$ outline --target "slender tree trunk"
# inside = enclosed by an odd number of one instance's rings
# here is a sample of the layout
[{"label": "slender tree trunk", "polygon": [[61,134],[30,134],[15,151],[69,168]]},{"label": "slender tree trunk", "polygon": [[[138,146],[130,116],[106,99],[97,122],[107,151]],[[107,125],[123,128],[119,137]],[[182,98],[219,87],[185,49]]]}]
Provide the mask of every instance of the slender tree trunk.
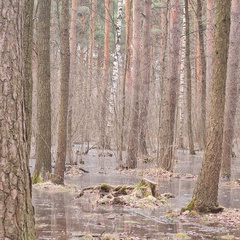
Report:
[{"label": "slender tree trunk", "polygon": [[226,91],[226,97],[224,119],[223,146],[221,177],[229,179],[231,176],[231,163],[233,142],[235,123],[235,118],[238,100],[238,95],[239,73],[239,64],[240,30],[240,2],[237,0],[232,0],[231,22],[230,39],[227,74]]},{"label": "slender tree trunk", "polygon": [[67,153],[68,157],[67,157],[70,164],[74,163],[73,162],[72,147],[72,125],[73,115],[72,117],[73,111],[73,106],[72,108],[73,102],[73,85],[75,81],[76,77],[77,54],[76,51],[77,44],[76,35],[76,28],[77,8],[77,0],[72,0],[71,16],[70,27],[70,40],[69,38],[70,44],[70,68],[69,89],[69,94],[68,115],[67,138]]},{"label": "slender tree trunk", "polygon": [[171,0],[170,21],[170,26],[171,32],[170,30],[169,55],[169,67],[168,72],[169,80],[166,92],[166,102],[162,104],[164,104],[165,113],[161,116],[163,120],[161,130],[162,130],[160,140],[160,167],[164,169],[172,172],[173,166],[174,140],[175,113],[177,104],[177,95],[179,83],[179,70],[178,72],[179,65],[180,37],[179,39],[180,31],[180,0]]},{"label": "slender tree trunk", "polygon": [[24,51],[24,76],[25,74],[24,83],[24,97],[26,116],[26,125],[27,135],[26,135],[28,146],[28,159],[30,156],[31,145],[32,125],[32,94],[33,90],[32,73],[32,52],[33,30],[33,18],[34,0],[25,0],[24,3],[24,33],[23,37]]},{"label": "slender tree trunk", "polygon": [[218,205],[218,187],[221,164],[223,132],[223,118],[225,99],[225,86],[227,70],[227,62],[229,41],[230,21],[230,17],[231,1],[227,0],[216,0],[215,30],[213,54],[212,79],[211,99],[209,117],[207,131],[206,145],[203,159],[202,168],[198,177],[197,183],[194,190],[193,197],[189,205],[189,209],[194,209],[201,212],[213,212],[221,210]]},{"label": "slender tree trunk", "polygon": [[60,106],[59,115],[58,136],[58,140],[57,155],[56,162],[53,179],[53,183],[58,184],[64,184],[64,180],[65,162],[66,158],[67,140],[67,124],[68,106],[69,84],[70,60],[69,37],[69,0],[62,0],[61,21],[60,43],[61,59],[61,91]]},{"label": "slender tree trunk", "polygon": [[197,0],[197,15],[198,27],[199,41],[201,60],[201,119],[201,127],[200,131],[202,134],[202,138],[203,144],[205,147],[205,143],[206,135],[205,133],[206,129],[206,57],[205,53],[204,36],[204,32],[202,18],[202,0]]},{"label": "slender tree trunk", "polygon": [[140,79],[140,70],[139,72],[140,66],[140,40],[141,36],[140,32],[141,28],[141,16],[140,18],[141,10],[140,5],[140,0],[134,0],[133,3],[133,71],[132,75],[133,81],[132,94],[130,122],[129,136],[127,152],[127,166],[132,169],[137,167],[137,161],[138,145],[139,133],[138,135],[139,127],[139,101]]},{"label": "slender tree trunk", "polygon": [[104,149],[110,146],[106,146],[108,145],[106,137],[106,127],[107,101],[107,91],[108,77],[109,57],[109,44],[110,24],[110,0],[105,0],[104,4],[105,8],[105,21],[104,40],[104,54],[103,73],[102,85],[101,98],[102,99],[101,106],[101,120],[100,139],[101,147]]},{"label": "slender tree trunk", "polygon": [[185,59],[186,63],[186,71],[187,91],[187,116],[188,134],[189,152],[191,155],[195,155],[194,144],[193,140],[192,121],[192,80],[191,71],[190,52],[190,24],[188,8],[188,1],[190,0],[185,0],[185,11],[186,27],[185,29],[186,43]]},{"label": "slender tree trunk", "polygon": [[1,38],[0,43],[0,112],[1,119],[0,124],[0,192],[0,239],[31,240],[35,240],[34,219],[34,210],[32,204],[32,193],[30,173],[28,166],[28,156],[29,158],[28,144],[26,141],[27,131],[26,118],[24,93],[25,89],[25,77],[24,73],[25,65],[26,49],[24,45],[25,37],[23,28],[24,26],[23,19],[25,12],[23,0],[14,0],[10,1],[2,1],[0,5],[0,34]]},{"label": "slender tree trunk", "polygon": [[38,181],[42,170],[42,176],[44,180],[48,179],[51,172],[51,109],[50,76],[50,23],[51,5],[51,1],[45,0],[39,1],[39,11],[37,36],[38,66],[38,75],[37,98],[37,122],[36,145],[36,163],[34,171],[33,182],[34,183]]},{"label": "slender tree trunk", "polygon": [[142,42],[142,62],[141,69],[142,77],[141,95],[142,99],[141,100],[140,123],[140,137],[139,144],[140,150],[143,155],[147,155],[148,153],[147,149],[146,136],[148,117],[149,100],[150,82],[151,60],[151,45],[149,44],[151,41],[150,37],[151,31],[151,7],[152,1],[150,0],[145,0],[144,9],[143,31]]},{"label": "slender tree trunk", "polygon": [[125,40],[125,50],[124,69],[122,83],[122,91],[121,103],[122,105],[121,110],[121,114],[120,135],[120,141],[119,145],[120,145],[118,157],[118,168],[122,168],[123,166],[123,158],[122,153],[124,146],[124,136],[125,124],[126,104],[126,86],[131,74],[130,67],[131,49],[130,51],[131,39],[131,11],[131,4],[132,0],[126,0],[125,5],[125,19],[126,23]]}]

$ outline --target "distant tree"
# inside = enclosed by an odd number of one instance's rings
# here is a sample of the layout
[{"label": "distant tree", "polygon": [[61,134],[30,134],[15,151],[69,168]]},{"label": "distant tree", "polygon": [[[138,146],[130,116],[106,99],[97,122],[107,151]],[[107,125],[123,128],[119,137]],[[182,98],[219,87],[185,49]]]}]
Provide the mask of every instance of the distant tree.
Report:
[{"label": "distant tree", "polygon": [[37,89],[37,121],[36,144],[36,163],[34,171],[33,179],[33,183],[38,181],[41,173],[44,180],[48,179],[51,172],[51,108],[50,75],[50,23],[51,5],[51,1],[46,0],[39,1],[38,11],[37,42],[38,64],[38,71],[37,76],[38,80]]},{"label": "distant tree", "polygon": [[185,0],[185,20],[186,24],[185,31],[186,42],[185,57],[186,75],[187,89],[187,122],[188,134],[189,152],[192,156],[193,155],[195,154],[193,138],[192,121],[192,77],[191,70],[190,51],[190,25],[189,10],[188,1],[190,0]]},{"label": "distant tree", "polygon": [[187,209],[202,212],[216,212],[221,210],[218,204],[217,197],[218,199],[218,187],[221,165],[222,150],[223,128],[224,118],[223,118],[225,99],[225,87],[227,71],[227,64],[229,40],[230,24],[230,19],[231,1],[227,0],[216,0],[215,19],[215,29],[213,53],[212,81],[210,109],[208,122],[205,152],[204,153],[202,167],[194,190],[192,199],[187,208]]},{"label": "distant tree", "polygon": [[107,117],[106,119],[107,113],[107,91],[108,79],[109,73],[108,75],[109,65],[109,44],[110,24],[110,0],[104,0],[105,12],[105,18],[104,37],[104,50],[103,69],[102,80],[101,97],[102,101],[101,102],[101,122],[100,127],[101,125],[100,134],[100,140],[101,146],[104,150],[108,146],[108,142],[106,138],[106,123]]},{"label": "distant tree", "polygon": [[33,30],[33,18],[34,0],[25,0],[24,3],[24,35],[23,39],[24,49],[24,76],[25,74],[24,81],[24,98],[26,114],[26,121],[27,135],[26,135],[28,146],[28,153],[30,157],[32,126],[32,94],[33,90],[32,69],[32,52]]},{"label": "distant tree", "polygon": [[231,163],[233,142],[235,125],[235,118],[238,100],[239,71],[239,67],[240,35],[240,2],[237,0],[232,0],[231,22],[230,39],[229,52],[228,61],[226,89],[226,97],[224,117],[223,145],[222,160],[221,177],[229,179],[231,175]]},{"label": "distant tree", "polygon": [[138,142],[139,140],[139,101],[140,79],[140,57],[139,59],[140,54],[140,50],[141,28],[141,5],[140,0],[134,0],[133,3],[133,43],[132,41],[133,47],[133,64],[132,77],[133,81],[132,92],[131,106],[130,121],[129,137],[128,141],[127,156],[127,166],[132,169],[137,167]]},{"label": "distant tree", "polygon": [[0,239],[31,240],[35,240],[34,219],[34,211],[31,200],[32,194],[30,174],[28,166],[28,145],[26,141],[27,130],[25,109],[24,88],[25,81],[24,68],[25,61],[24,52],[26,49],[23,48],[24,38],[23,22],[24,10],[24,0],[15,0],[11,1],[2,1],[0,5],[0,34],[1,38],[0,43],[0,117],[0,184]]},{"label": "distant tree", "polygon": [[75,81],[77,72],[76,70],[77,64],[77,50],[76,52],[77,46],[76,26],[77,12],[77,0],[72,0],[71,13],[70,30],[70,40],[69,38],[70,44],[70,67],[69,88],[69,92],[68,117],[67,138],[67,154],[68,162],[72,164],[73,163],[72,146],[72,128],[73,122],[72,124],[73,118],[73,106],[72,108],[73,100],[73,85]]},{"label": "distant tree", "polygon": [[198,28],[199,42],[201,61],[201,107],[201,124],[200,122],[201,127],[200,131],[202,134],[202,138],[203,146],[205,145],[206,135],[205,133],[206,129],[206,59],[205,50],[204,33],[204,29],[202,17],[202,0],[197,0],[197,16]]},{"label": "distant tree", "polygon": [[179,82],[179,70],[178,72],[180,57],[179,59],[180,43],[180,38],[179,38],[181,26],[180,25],[180,0],[171,0],[169,4],[170,10],[170,25],[169,30],[170,28],[169,36],[170,34],[169,46],[168,78],[164,80],[162,87],[165,95],[163,101],[161,102],[162,106],[161,120],[160,125],[160,167],[171,172],[173,168],[174,138],[175,120],[175,114],[177,103],[177,94]]},{"label": "distant tree", "polygon": [[141,102],[140,117],[140,121],[139,125],[140,125],[139,143],[140,151],[143,155],[147,155],[148,153],[147,149],[146,136],[148,117],[149,99],[150,83],[151,61],[151,44],[150,46],[151,38],[151,7],[152,1],[150,0],[145,0],[144,3],[144,10],[143,12],[144,16],[143,23],[142,46],[141,58],[142,62],[141,67],[141,78],[142,82],[141,87]]},{"label": "distant tree", "polygon": [[69,0],[62,0],[61,17],[61,25],[60,40],[61,62],[61,89],[60,106],[59,115],[58,136],[58,140],[57,155],[55,168],[54,170],[53,183],[58,184],[64,184],[64,180],[65,162],[66,158],[67,140],[67,125],[68,105],[69,83],[70,61],[69,37]]}]

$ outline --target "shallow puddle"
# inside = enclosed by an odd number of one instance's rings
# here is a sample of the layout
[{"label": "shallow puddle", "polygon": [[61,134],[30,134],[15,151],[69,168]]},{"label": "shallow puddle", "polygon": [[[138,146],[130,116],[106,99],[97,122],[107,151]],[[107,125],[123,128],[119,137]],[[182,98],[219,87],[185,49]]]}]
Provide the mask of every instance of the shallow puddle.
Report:
[{"label": "shallow puddle", "polygon": [[[84,234],[94,234],[98,236],[106,233],[111,234],[117,238],[123,237],[136,237],[148,239],[240,239],[240,230],[238,226],[224,227],[223,224],[219,224],[208,222],[203,222],[198,219],[192,218],[190,222],[188,218],[175,218],[165,212],[171,210],[178,209],[187,204],[191,198],[193,189],[195,184],[195,178],[191,179],[183,179],[173,178],[169,180],[161,180],[156,177],[151,178],[158,183],[159,187],[160,193],[169,192],[175,195],[167,204],[156,209],[145,209],[115,206],[97,206],[92,198],[76,199],[74,192],[53,192],[41,190],[33,188],[33,202],[35,207],[36,219],[36,227],[37,239],[41,240],[54,239],[60,240],[71,239],[79,239]],[[85,157],[83,168],[90,172],[79,176],[66,176],[66,184],[75,184],[79,189],[86,186],[92,186],[101,183],[108,183],[114,185],[136,184],[141,177],[124,174],[115,171],[115,165],[112,158],[98,159],[94,154]],[[219,201],[222,206],[229,208],[240,208],[240,188],[225,186],[220,183],[219,196]],[[175,171],[181,173],[188,173],[197,174],[200,168],[201,162],[200,156],[190,157],[181,153],[175,166]],[[234,172],[236,177],[238,172]],[[234,161],[238,165],[238,161]]]}]

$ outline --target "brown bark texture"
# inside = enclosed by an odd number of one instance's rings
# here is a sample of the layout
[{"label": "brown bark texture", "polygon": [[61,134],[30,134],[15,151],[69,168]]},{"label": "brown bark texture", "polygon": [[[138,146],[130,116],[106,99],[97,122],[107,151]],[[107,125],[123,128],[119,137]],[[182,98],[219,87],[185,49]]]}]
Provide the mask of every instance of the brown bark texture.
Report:
[{"label": "brown bark texture", "polygon": [[231,1],[227,0],[216,0],[215,31],[213,53],[212,79],[212,83],[210,108],[207,132],[205,152],[204,153],[202,166],[193,195],[193,208],[198,211],[203,212],[214,212],[219,207],[217,199],[218,197],[218,187],[221,164],[223,131],[223,118],[225,99],[225,88],[227,69],[228,48],[229,44],[230,20]]},{"label": "brown bark texture", "polygon": [[127,156],[127,166],[132,169],[137,167],[137,161],[139,130],[139,102],[140,80],[140,57],[139,59],[140,53],[140,49],[141,27],[141,20],[140,16],[141,12],[141,7],[140,0],[134,0],[133,3],[133,59],[133,66],[132,77],[133,81],[132,94],[131,106],[130,121],[129,137],[128,141]]},{"label": "brown bark texture", "polygon": [[230,179],[231,175],[231,163],[233,142],[234,134],[235,122],[235,118],[238,100],[238,95],[239,73],[239,64],[240,30],[240,2],[237,0],[232,0],[231,21],[230,39],[228,61],[226,89],[226,97],[224,117],[223,147],[222,160],[221,177]]},{"label": "brown bark texture", "polygon": [[141,83],[141,101],[140,122],[140,137],[139,144],[140,150],[143,155],[147,155],[148,153],[147,148],[146,137],[148,114],[149,101],[150,81],[151,57],[150,55],[151,51],[151,44],[150,46],[151,39],[150,35],[151,31],[151,6],[152,2],[151,0],[147,0],[145,1],[144,2],[144,14],[143,25],[142,46],[142,55],[141,60],[142,58],[141,71],[142,76],[141,79],[142,79]]},{"label": "brown bark texture", "polygon": [[62,0],[61,19],[60,45],[61,57],[61,93],[60,106],[59,115],[58,136],[58,140],[57,155],[55,168],[54,172],[53,181],[56,184],[64,184],[64,180],[65,162],[66,158],[67,140],[67,126],[68,104],[69,84],[70,62],[69,36],[69,0]]},{"label": "brown bark texture", "polygon": [[24,59],[23,36],[24,32],[23,27],[23,18],[24,0],[14,0],[12,1],[2,1],[0,5],[0,96],[0,173],[0,239],[23,240],[30,240],[35,239],[34,220],[34,211],[31,200],[32,198],[31,180],[28,165],[27,130],[26,122],[24,94]]},{"label": "brown bark texture", "polygon": [[171,0],[170,3],[170,25],[169,56],[169,60],[168,79],[166,85],[166,90],[164,89],[166,93],[166,98],[165,103],[163,103],[163,111],[161,116],[162,120],[160,134],[160,167],[171,172],[173,168],[174,135],[175,114],[177,103],[177,94],[179,83],[179,65],[180,57],[179,59],[180,44],[180,40],[179,36],[181,27],[180,26],[180,0]]},{"label": "brown bark texture", "polygon": [[48,178],[51,171],[51,113],[50,72],[50,23],[51,1],[45,0],[39,1],[39,10],[37,33],[37,40],[38,62],[38,71],[37,76],[38,80],[37,89],[37,121],[36,144],[36,163],[34,172],[34,176],[33,180],[38,179],[41,173],[44,180]]},{"label": "brown bark texture", "polygon": [[190,24],[189,11],[188,0],[185,0],[185,15],[186,23],[185,32],[186,40],[185,59],[186,72],[187,92],[187,120],[188,136],[189,152],[192,156],[193,155],[195,154],[193,137],[192,122],[192,79],[191,70],[190,51]]}]

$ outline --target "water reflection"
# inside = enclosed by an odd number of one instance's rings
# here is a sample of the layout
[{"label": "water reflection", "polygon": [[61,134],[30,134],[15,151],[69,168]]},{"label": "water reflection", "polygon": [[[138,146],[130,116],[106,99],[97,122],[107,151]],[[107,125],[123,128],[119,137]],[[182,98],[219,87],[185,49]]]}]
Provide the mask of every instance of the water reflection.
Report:
[{"label": "water reflection", "polygon": [[[234,235],[236,239],[240,238],[240,232],[237,230],[229,230],[217,225],[212,226],[196,222],[185,222],[180,220],[176,222],[170,217],[168,217],[164,214],[166,210],[171,209],[179,208],[187,204],[191,198],[196,179],[179,179],[163,180],[155,179],[159,183],[160,193],[169,192],[173,193],[177,197],[170,200],[168,204],[156,210],[148,209],[134,209],[126,207],[112,207],[97,206],[93,204],[94,200],[90,197],[83,199],[74,199],[73,194],[65,192],[58,192],[56,193],[33,189],[33,202],[35,206],[37,239],[42,240],[51,239],[66,240],[83,233],[99,234],[106,233],[114,234],[118,236],[133,236],[152,239],[176,239],[176,233],[185,233],[193,239],[219,239],[228,233]],[[115,166],[110,159],[105,159],[104,166],[107,169],[106,174],[99,173],[100,167],[98,163],[99,159],[91,157],[86,157],[84,168],[90,172],[81,176],[66,176],[66,183],[76,184],[80,188],[95,185],[104,182],[116,185],[131,184],[136,184],[139,180],[136,176],[126,175],[120,173],[114,170]],[[239,196],[240,194],[240,189],[221,186],[219,192],[219,198],[220,204],[228,208],[240,208]],[[195,156],[193,160],[188,155],[184,155],[182,159],[178,161],[175,167],[175,172],[197,174],[201,166],[201,156]]]}]

